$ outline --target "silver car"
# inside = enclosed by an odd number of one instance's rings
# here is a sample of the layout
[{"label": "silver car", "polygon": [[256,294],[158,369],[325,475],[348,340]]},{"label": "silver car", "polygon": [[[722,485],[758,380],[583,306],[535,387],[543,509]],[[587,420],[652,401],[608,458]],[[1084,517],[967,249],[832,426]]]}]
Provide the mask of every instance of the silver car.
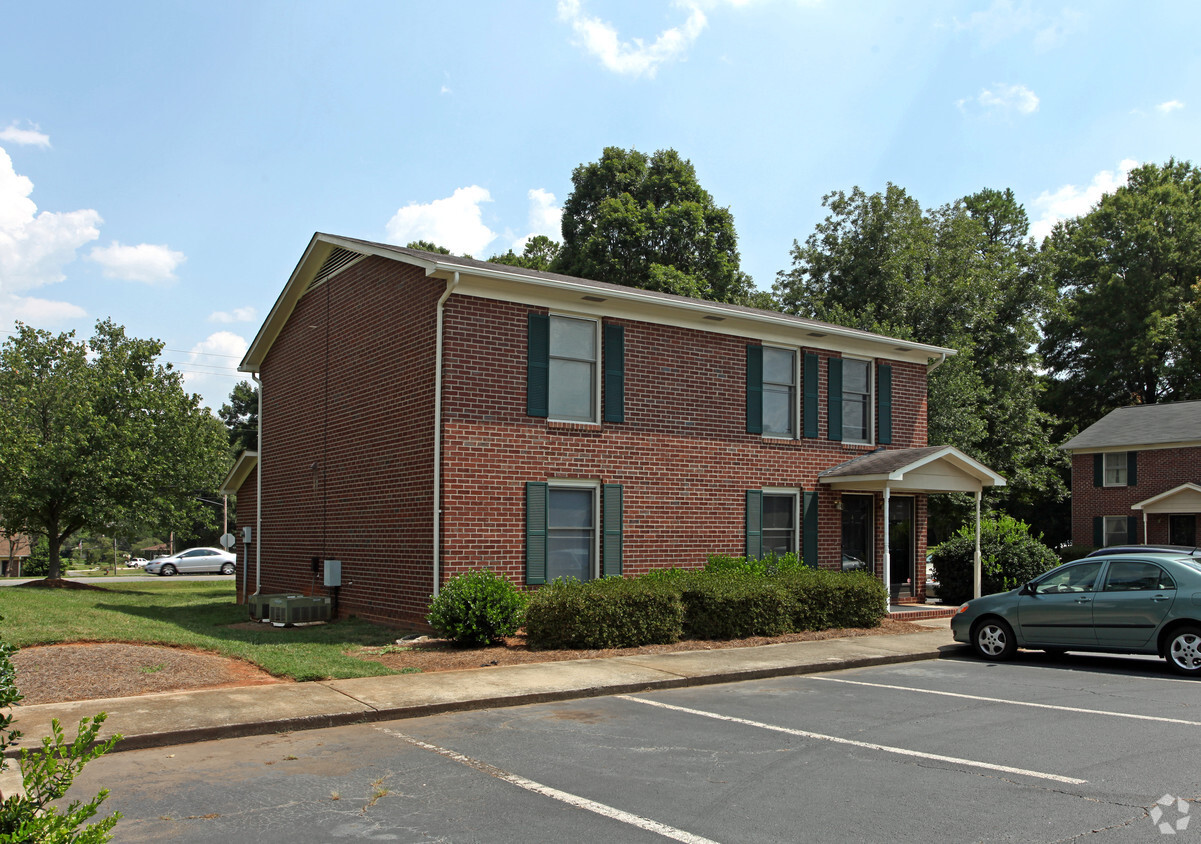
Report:
[{"label": "silver car", "polygon": [[201,547],[187,550],[153,560],[145,566],[145,572],[162,576],[170,576],[180,573],[188,574],[197,573],[218,573],[232,576],[236,569],[236,556],[219,548]]}]

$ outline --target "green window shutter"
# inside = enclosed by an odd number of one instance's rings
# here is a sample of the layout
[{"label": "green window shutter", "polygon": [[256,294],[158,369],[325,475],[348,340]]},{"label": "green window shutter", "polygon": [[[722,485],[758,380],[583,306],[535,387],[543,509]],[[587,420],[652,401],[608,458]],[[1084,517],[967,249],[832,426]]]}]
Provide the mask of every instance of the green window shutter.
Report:
[{"label": "green window shutter", "polygon": [[613,324],[605,324],[603,337],[604,371],[604,422],[624,423],[624,326]]},{"label": "green window shutter", "polygon": [[543,314],[529,313],[528,318],[527,349],[527,415],[534,417],[549,417],[549,317]]},{"label": "green window shutter", "polygon": [[818,568],[818,491],[808,491],[803,493],[802,534],[802,560],[809,567]]},{"label": "green window shutter", "polygon": [[1138,542],[1138,518],[1134,516],[1127,516],[1127,542],[1133,544]]},{"label": "green window shutter", "polygon": [[1093,464],[1094,472],[1093,487],[1102,487],[1104,483],[1104,459],[1102,454],[1095,454]]},{"label": "green window shutter", "polygon": [[525,486],[526,508],[525,540],[526,546],[526,585],[532,585],[546,583],[547,565],[547,528],[549,485],[544,482],[528,482]]},{"label": "green window shutter", "polygon": [[1104,522],[1103,517],[1098,516],[1093,518],[1093,546],[1100,549],[1104,544]]},{"label": "green window shutter", "polygon": [[803,391],[803,414],[804,434],[805,438],[816,438],[818,434],[819,376],[819,357],[813,353],[804,353]]},{"label": "green window shutter", "polygon": [[602,576],[622,576],[623,512],[623,489],[621,484],[604,484],[603,492]]},{"label": "green window shutter", "polygon": [[746,557],[757,560],[762,554],[762,490],[747,490],[746,495]]},{"label": "green window shutter", "polygon": [[746,432],[762,434],[762,366],[763,350],[761,345],[747,345],[746,350]]},{"label": "green window shutter", "polygon": [[892,366],[887,364],[879,364],[877,371],[877,380],[878,444],[892,444]]},{"label": "green window shutter", "polygon": [[1127,485],[1132,487],[1137,485],[1137,452],[1127,452]]},{"label": "green window shutter", "polygon": [[843,425],[842,412],[842,394],[843,390],[842,377],[842,360],[838,358],[829,358],[828,366],[828,440],[841,441]]}]

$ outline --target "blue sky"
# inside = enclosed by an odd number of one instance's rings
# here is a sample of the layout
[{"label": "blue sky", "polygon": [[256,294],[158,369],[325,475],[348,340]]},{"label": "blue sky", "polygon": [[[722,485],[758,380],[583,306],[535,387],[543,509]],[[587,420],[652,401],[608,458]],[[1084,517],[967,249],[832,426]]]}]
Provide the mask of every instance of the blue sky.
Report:
[{"label": "blue sky", "polygon": [[5,2],[0,47],[0,339],[19,321],[88,337],[96,320],[110,317],[134,335],[164,340],[165,354],[213,408],[241,377],[234,370],[315,230],[400,244],[422,237],[481,259],[517,247],[531,234],[558,235],[558,220],[574,166],[598,159],[605,146],[676,150],[694,164],[701,184],[735,216],[744,268],[762,289],[791,264],[789,250],[823,218],[822,195],[834,190],[882,190],[891,180],[932,208],[985,187],[1014,189],[1041,237],[1056,220],[1084,212],[1136,163],[1184,159],[1200,163],[1201,5],[1194,2],[854,2],[783,0],[558,0],[487,2],[61,2]]}]

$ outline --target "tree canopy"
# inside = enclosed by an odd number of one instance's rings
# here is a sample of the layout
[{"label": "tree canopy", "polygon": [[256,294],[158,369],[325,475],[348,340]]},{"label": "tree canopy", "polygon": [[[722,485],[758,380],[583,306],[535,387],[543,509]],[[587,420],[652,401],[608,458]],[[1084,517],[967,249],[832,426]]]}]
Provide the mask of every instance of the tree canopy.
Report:
[{"label": "tree canopy", "polygon": [[1039,407],[1040,384],[1036,354],[1038,317],[1048,305],[1049,293],[1036,268],[1036,251],[1027,238],[1028,219],[1010,191],[984,190],[951,204],[927,211],[901,188],[890,184],[884,192],[870,195],[859,189],[828,194],[823,200],[830,213],[804,244],[794,243],[792,270],[778,274],[774,290],[784,310],[817,319],[952,348],[959,352],[933,371],[929,381],[929,443],[956,445],[1006,476],[1009,485],[997,494],[1021,514],[1046,498],[1061,499],[1065,492],[1060,473],[1064,461],[1049,437],[1052,419]]},{"label": "tree canopy", "polygon": [[526,242],[521,255],[517,255],[510,249],[506,253],[489,257],[489,262],[504,264],[539,271],[550,271],[559,255],[561,248],[561,244],[544,235],[537,235]]},{"label": "tree canopy", "polygon": [[718,301],[744,303],[754,290],[750,280],[741,270],[733,217],[728,208],[717,207],[711,195],[700,186],[693,165],[672,149],[658,151],[649,156],[633,149],[606,147],[599,161],[577,166],[572,173],[573,190],[564,205],[562,221],[563,245],[552,268],[556,271],[600,281]]},{"label": "tree canopy", "polygon": [[82,529],[101,531],[118,524],[173,523],[201,517],[204,505],[195,498],[197,491],[216,487],[229,462],[226,437],[220,422],[200,405],[200,396],[185,393],[180,373],[156,363],[163,343],[126,337],[123,327],[101,320],[90,342],[76,340],[73,332],[56,335],[18,323],[17,332],[0,347],[0,466],[4,484],[0,491],[0,515],[6,529],[13,526],[48,538],[50,579],[60,576],[60,547],[67,536]]},{"label": "tree canopy", "polygon": [[1127,184],[1104,196],[1087,215],[1058,224],[1044,245],[1044,258],[1059,295],[1046,327],[1041,350],[1052,378],[1049,397],[1071,426],[1084,427],[1119,406],[1201,398],[1201,228],[1201,169],[1173,159],[1161,166],[1148,163],[1130,172]]},{"label": "tree canopy", "polygon": [[258,442],[258,388],[247,381],[240,381],[231,391],[228,402],[222,404],[218,414],[226,429],[230,445],[236,455],[245,450],[257,450]]}]

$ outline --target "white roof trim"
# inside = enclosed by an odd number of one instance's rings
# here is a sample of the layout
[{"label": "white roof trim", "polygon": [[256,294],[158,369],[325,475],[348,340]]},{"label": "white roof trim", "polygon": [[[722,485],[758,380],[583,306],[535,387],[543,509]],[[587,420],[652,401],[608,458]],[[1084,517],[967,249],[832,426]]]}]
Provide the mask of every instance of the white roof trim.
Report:
[{"label": "white roof trim", "polygon": [[229,471],[218,490],[222,495],[235,495],[250,474],[258,466],[259,452],[250,450],[245,450],[240,453],[233,466]]},{"label": "white roof trim", "polygon": [[1138,503],[1131,505],[1131,509],[1142,510],[1147,507],[1161,502],[1173,497],[1181,493],[1189,491],[1195,492],[1201,495],[1201,486],[1195,483],[1187,482],[1169,490]]},{"label": "white roof trim", "polygon": [[[1006,482],[1004,478],[979,462],[952,446],[945,446],[939,450],[888,472],[854,475],[842,475],[825,478],[819,478],[820,482],[835,487],[845,487],[858,484],[887,485],[904,482],[907,476],[933,463],[940,462],[950,465],[959,473],[973,479],[982,486],[1005,486]],[[962,491],[928,489],[932,492],[943,491]]]}]

